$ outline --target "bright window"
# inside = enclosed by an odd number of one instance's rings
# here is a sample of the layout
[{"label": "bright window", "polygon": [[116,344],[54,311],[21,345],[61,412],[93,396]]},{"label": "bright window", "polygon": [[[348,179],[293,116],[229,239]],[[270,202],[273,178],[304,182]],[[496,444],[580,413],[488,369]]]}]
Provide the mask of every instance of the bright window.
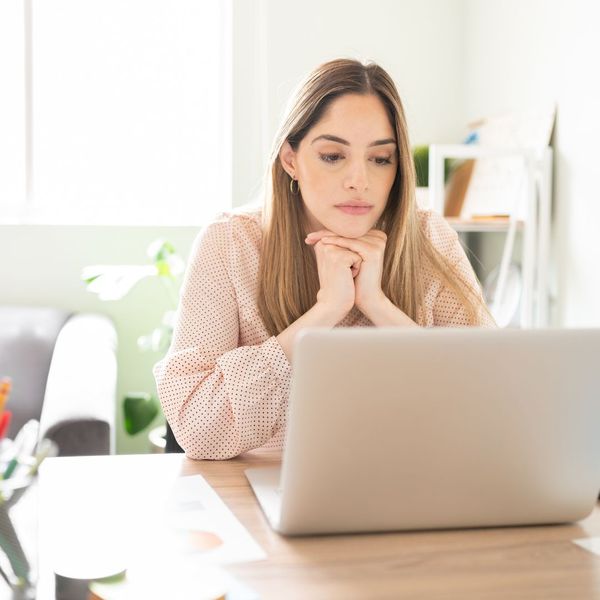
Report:
[{"label": "bright window", "polygon": [[[31,165],[27,170],[32,182],[30,197],[14,188],[20,209],[18,216],[2,205],[0,219],[39,223],[108,224],[195,224],[231,205],[231,3],[220,0],[45,0],[32,2],[31,27],[25,29],[31,37]],[[14,108],[18,122],[21,99]],[[7,149],[0,147],[2,159]]]}]

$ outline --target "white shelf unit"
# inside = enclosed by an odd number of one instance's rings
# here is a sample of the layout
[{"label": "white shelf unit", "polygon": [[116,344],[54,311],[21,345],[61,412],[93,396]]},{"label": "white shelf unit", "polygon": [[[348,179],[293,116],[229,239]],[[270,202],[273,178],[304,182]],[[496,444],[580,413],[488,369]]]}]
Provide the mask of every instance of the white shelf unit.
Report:
[{"label": "white shelf unit", "polygon": [[551,147],[545,147],[538,150],[530,149],[501,148],[468,144],[447,145],[435,144],[429,146],[429,200],[431,208],[443,215],[445,202],[444,164],[446,159],[472,159],[508,157],[521,157],[525,164],[526,206],[521,218],[517,218],[517,211],[509,212],[508,219],[484,221],[446,218],[456,231],[473,232],[506,232],[495,296],[494,303],[501,304],[506,287],[506,282],[514,247],[516,232],[520,231],[523,237],[521,260],[522,284],[520,324],[524,328],[539,328],[548,326],[550,294],[549,287],[549,275],[553,155]]}]

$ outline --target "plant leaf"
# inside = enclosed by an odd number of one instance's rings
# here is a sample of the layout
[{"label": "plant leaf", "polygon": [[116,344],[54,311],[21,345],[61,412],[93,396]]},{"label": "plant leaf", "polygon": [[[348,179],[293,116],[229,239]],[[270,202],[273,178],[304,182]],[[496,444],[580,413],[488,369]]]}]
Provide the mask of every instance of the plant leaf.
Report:
[{"label": "plant leaf", "polygon": [[99,275],[95,275],[85,278],[82,277],[82,278],[85,284],[88,285],[101,276]]},{"label": "plant leaf", "polygon": [[155,276],[158,273],[156,267],[152,265],[94,265],[83,268],[81,278],[87,282],[87,291],[98,294],[99,300],[117,300],[123,298],[138,282],[147,277]]},{"label": "plant leaf", "polygon": [[150,258],[155,262],[162,261],[166,260],[169,256],[175,254],[175,248],[172,243],[166,240],[160,238],[155,240],[148,246],[147,253]]},{"label": "plant leaf", "polygon": [[159,412],[159,403],[155,397],[146,392],[131,392],[124,399],[123,404],[124,424],[126,432],[132,436],[142,431],[152,422]]}]

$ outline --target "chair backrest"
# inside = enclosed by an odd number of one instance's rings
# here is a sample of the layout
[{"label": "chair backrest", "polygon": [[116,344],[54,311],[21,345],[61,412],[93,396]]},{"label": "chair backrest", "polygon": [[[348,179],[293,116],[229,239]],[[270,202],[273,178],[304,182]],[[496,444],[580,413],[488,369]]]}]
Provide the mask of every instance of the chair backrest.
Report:
[{"label": "chair backrest", "polygon": [[178,443],[176,439],[168,422],[166,424],[166,440],[165,453],[183,453],[184,451]]}]

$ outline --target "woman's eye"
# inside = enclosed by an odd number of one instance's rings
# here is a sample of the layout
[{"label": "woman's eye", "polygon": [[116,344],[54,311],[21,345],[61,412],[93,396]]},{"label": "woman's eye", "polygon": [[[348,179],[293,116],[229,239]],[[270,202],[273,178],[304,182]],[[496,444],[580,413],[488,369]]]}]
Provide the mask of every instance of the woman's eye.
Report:
[{"label": "woman's eye", "polygon": [[374,160],[375,163],[379,165],[384,165],[391,164],[391,162],[392,162],[390,157],[376,157]]},{"label": "woman's eye", "polygon": [[322,153],[319,155],[321,160],[328,163],[334,163],[344,157],[340,154],[338,153],[324,154]]},{"label": "woman's eye", "polygon": [[[341,153],[320,153],[319,156],[321,160],[325,162],[330,164],[334,164],[345,158]],[[388,165],[392,163],[391,157],[375,157],[371,160],[376,164],[381,166]]]}]

